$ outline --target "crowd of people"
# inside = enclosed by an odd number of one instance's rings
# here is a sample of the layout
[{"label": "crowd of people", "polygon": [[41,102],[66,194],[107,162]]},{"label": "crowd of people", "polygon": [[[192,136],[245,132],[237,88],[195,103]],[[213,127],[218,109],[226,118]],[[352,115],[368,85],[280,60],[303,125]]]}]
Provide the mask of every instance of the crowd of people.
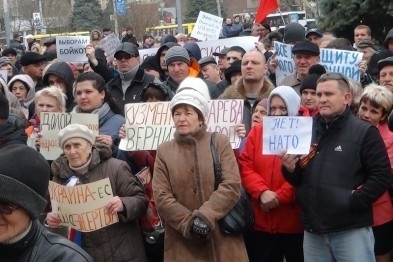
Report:
[{"label": "crowd of people", "polygon": [[[183,35],[168,35],[157,41],[151,36],[145,36],[141,45],[128,27],[112,58],[108,58],[99,41],[113,31],[109,28],[91,31],[91,42],[86,47],[87,63],[66,63],[56,59],[56,42],[52,39],[45,40],[45,51],[29,35],[26,49],[15,38],[0,58],[0,69],[7,70],[7,79],[0,78],[0,261],[256,261],[260,262],[335,261],[389,261],[393,243],[393,196],[389,192],[392,182],[393,152],[393,118],[393,29],[388,32],[380,47],[373,41],[371,27],[364,25],[355,26],[353,39],[339,37],[316,28],[306,31],[302,25],[294,22],[287,24],[284,29],[271,32],[270,25],[249,22],[241,24],[236,16],[233,23],[229,17],[222,28],[224,37],[255,35],[254,49],[246,50],[238,45],[223,48],[203,58],[197,40]],[[71,230],[61,225],[62,221],[48,202],[48,181],[67,186],[91,183],[108,177],[114,197],[104,206],[107,214],[118,214],[119,222],[91,232],[79,232],[80,239],[73,244],[69,239]],[[146,102],[169,101],[175,131],[173,139],[159,145],[157,150],[122,151],[119,147],[120,140],[125,137],[125,104]],[[263,155],[263,118],[267,116],[313,117],[309,155],[293,155],[283,151],[278,155]],[[239,148],[233,150],[227,135],[217,134],[214,141],[221,165],[222,181],[215,189],[215,170],[211,151],[212,135],[208,130],[209,99],[240,99],[244,101],[242,123],[236,123],[236,133],[242,140]],[[53,161],[45,160],[40,153],[41,144],[40,117],[41,112],[66,112],[98,115],[98,136],[81,123],[68,125],[59,132],[58,139],[62,154]],[[320,63],[321,47],[362,52],[364,56],[358,66],[361,78],[357,81],[325,69]],[[228,234],[220,230],[219,222],[235,205],[241,195],[241,185],[246,190],[254,215],[254,225],[240,234]],[[295,72],[282,79],[276,79],[277,61],[273,41],[291,44]],[[158,236],[146,234],[140,222],[152,204],[163,228]],[[152,176],[150,187],[141,184],[137,176],[147,166]],[[141,61],[140,49],[158,47],[157,52]]]}]

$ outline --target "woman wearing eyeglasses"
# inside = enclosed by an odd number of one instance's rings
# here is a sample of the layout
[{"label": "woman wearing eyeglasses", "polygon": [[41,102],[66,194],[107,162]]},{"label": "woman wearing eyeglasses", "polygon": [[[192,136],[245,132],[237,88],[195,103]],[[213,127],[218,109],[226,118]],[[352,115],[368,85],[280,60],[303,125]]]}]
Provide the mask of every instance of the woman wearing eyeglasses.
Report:
[{"label": "woman wearing eyeglasses", "polygon": [[96,73],[92,72],[82,73],[75,81],[74,92],[75,100],[77,104],[74,108],[72,112],[77,113],[83,113],[98,114],[99,124],[99,134],[96,138],[96,143],[102,143],[112,148],[112,156],[117,156],[118,144],[120,140],[118,135],[120,128],[125,122],[124,117],[120,115],[121,111],[115,100],[112,98],[111,94],[107,91],[104,79]]},{"label": "woman wearing eyeglasses", "polygon": [[[360,99],[360,103],[358,113],[359,118],[377,127],[384,141],[389,157],[391,167],[393,167],[393,133],[389,131],[387,124],[388,115],[392,108],[393,102],[393,93],[384,86],[379,86],[375,84],[372,84],[366,87]],[[390,260],[391,247],[393,246],[393,206],[388,192],[385,192],[373,205],[373,217],[374,219],[373,230],[375,241],[374,251],[377,262],[389,262]]]},{"label": "woman wearing eyeglasses", "polygon": [[[37,219],[46,206],[45,196],[48,189],[48,185],[50,170],[49,166],[46,160],[34,149],[25,145],[10,145],[0,150],[0,257],[0,261],[28,261],[32,262],[49,261],[93,261],[91,257],[77,245],[58,235],[48,232]],[[17,160],[18,164],[13,163]]]}]

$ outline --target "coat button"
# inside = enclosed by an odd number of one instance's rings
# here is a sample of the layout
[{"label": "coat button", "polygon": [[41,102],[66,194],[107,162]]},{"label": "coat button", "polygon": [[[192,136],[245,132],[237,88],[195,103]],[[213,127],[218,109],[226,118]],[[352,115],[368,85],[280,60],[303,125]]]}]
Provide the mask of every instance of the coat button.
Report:
[{"label": "coat button", "polygon": [[196,195],[197,192],[197,189],[195,188],[194,187],[193,191]]}]

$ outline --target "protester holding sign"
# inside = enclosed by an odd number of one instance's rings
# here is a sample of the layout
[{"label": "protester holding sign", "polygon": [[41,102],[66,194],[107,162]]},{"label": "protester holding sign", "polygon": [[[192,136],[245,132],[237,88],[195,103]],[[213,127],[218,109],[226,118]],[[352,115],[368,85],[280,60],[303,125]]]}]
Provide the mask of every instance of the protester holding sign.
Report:
[{"label": "protester holding sign", "polygon": [[171,109],[176,131],[174,140],[163,143],[158,148],[154,169],[153,184],[153,194],[159,214],[165,221],[165,242],[164,261],[248,261],[247,255],[241,235],[226,234],[221,232],[218,223],[234,206],[239,199],[240,193],[240,178],[235,157],[228,139],[225,135],[219,134],[215,136],[217,152],[220,157],[222,176],[222,181],[216,190],[214,190],[215,179],[212,155],[210,145],[211,135],[207,130],[207,126],[205,120],[209,112],[208,99],[210,98],[207,86],[201,79],[188,77],[181,83],[175,96],[171,101]]},{"label": "protester holding sign", "polygon": [[[284,178],[281,172],[281,161],[279,156],[275,155],[262,155],[263,130],[264,126],[257,124],[250,130],[244,149],[239,158],[239,164],[241,173],[242,183],[249,195],[253,208],[255,219],[253,230],[255,231],[245,236],[250,261],[271,262],[279,262],[283,261],[284,257],[287,262],[298,261],[303,261],[303,252],[302,248],[303,238],[303,228],[301,224],[300,207],[295,201],[294,194],[294,187],[289,184]],[[308,111],[300,106],[300,98],[292,88],[288,86],[279,86],[271,92],[267,101],[267,106],[268,116],[289,116],[308,115]]]},{"label": "protester holding sign", "polygon": [[93,72],[88,72],[80,75],[75,82],[74,94],[77,105],[72,111],[76,113],[83,113],[98,114],[99,118],[99,136],[96,137],[96,142],[104,144],[111,147],[114,158],[117,154],[117,148],[120,141],[118,134],[120,128],[125,121],[123,116],[121,116],[121,110],[119,106],[108,91],[107,91],[104,79],[99,75]]},{"label": "protester holding sign", "polygon": [[[85,184],[97,181],[108,177],[110,181],[112,191],[114,196],[112,200],[107,204],[104,212],[110,214],[117,214],[119,218],[119,223],[112,224],[100,229],[86,233],[82,233],[82,247],[93,257],[94,261],[146,261],[143,246],[141,232],[139,227],[138,220],[146,211],[146,199],[144,195],[143,190],[136,181],[127,164],[120,160],[111,157],[111,151],[108,146],[100,144],[94,144],[96,139],[91,131],[86,126],[77,124],[72,124],[63,129],[59,133],[59,143],[65,153],[52,163],[53,181],[60,184],[65,185],[73,178],[76,184]],[[46,221],[50,227],[57,227],[62,222],[56,214],[52,213],[48,213]],[[89,226],[94,222],[95,217],[91,213],[83,223]],[[95,194],[93,197],[99,198],[101,194]],[[83,216],[78,218],[83,220]]]},{"label": "protester holding sign", "polygon": [[[48,163],[40,154],[33,149],[25,145],[18,145],[14,144],[3,148],[0,151],[0,251],[0,261],[89,261],[93,261],[91,257],[83,250],[79,246],[56,234],[51,233],[44,228],[37,219],[46,206],[46,202],[45,197],[47,193],[50,170]],[[15,165],[15,160],[19,161]]]}]

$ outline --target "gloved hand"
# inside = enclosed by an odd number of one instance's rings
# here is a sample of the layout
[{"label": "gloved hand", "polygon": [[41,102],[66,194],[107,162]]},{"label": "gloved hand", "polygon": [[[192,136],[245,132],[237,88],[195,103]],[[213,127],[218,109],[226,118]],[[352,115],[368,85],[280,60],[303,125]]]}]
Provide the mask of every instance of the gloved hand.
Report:
[{"label": "gloved hand", "polygon": [[193,225],[191,231],[194,236],[200,239],[204,239],[209,234],[210,230],[210,229],[203,220],[198,217],[195,217],[193,223]]}]

